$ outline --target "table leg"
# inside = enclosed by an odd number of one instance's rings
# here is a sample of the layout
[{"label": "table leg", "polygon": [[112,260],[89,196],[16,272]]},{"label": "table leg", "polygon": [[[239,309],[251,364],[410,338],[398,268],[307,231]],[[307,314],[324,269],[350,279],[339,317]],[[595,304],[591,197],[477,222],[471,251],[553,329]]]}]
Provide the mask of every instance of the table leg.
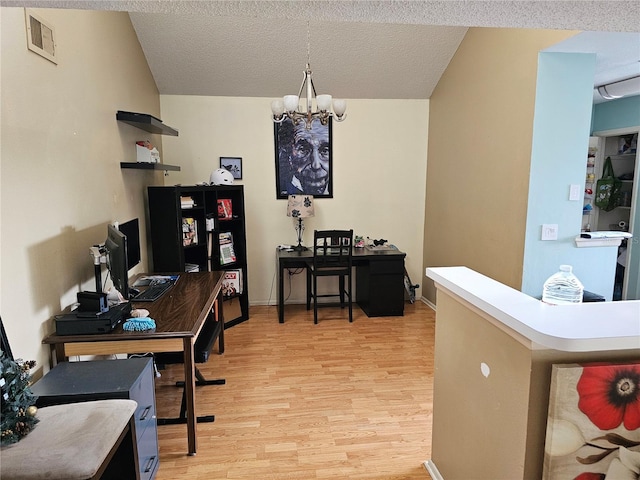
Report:
[{"label": "table leg", "polygon": [[184,362],[185,384],[186,405],[187,425],[188,449],[188,455],[192,456],[196,454],[197,438],[197,421],[195,407],[195,374],[194,351],[194,337],[183,338],[184,346]]},{"label": "table leg", "polygon": [[219,353],[222,354],[224,353],[224,332],[225,328],[224,324],[223,303],[223,299],[219,296],[222,294],[219,294],[214,303],[215,320],[223,323],[222,325],[218,340]]},{"label": "table leg", "polygon": [[284,269],[282,263],[278,262],[278,313],[279,323],[284,323]]}]

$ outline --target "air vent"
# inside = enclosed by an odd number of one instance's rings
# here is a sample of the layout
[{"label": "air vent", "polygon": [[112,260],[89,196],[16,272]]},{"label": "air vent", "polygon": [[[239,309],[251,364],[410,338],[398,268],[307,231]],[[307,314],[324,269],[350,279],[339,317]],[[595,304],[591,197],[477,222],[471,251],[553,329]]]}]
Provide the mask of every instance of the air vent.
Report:
[{"label": "air vent", "polygon": [[53,26],[29,9],[25,9],[25,15],[27,34],[27,41],[28,49],[40,55],[55,64],[57,64],[56,54],[55,35]]}]

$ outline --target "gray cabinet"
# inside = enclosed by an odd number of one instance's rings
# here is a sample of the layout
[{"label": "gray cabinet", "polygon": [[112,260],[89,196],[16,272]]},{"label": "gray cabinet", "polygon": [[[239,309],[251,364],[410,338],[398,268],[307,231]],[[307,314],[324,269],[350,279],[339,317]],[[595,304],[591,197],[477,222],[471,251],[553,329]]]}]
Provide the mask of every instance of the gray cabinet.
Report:
[{"label": "gray cabinet", "polygon": [[36,406],[41,407],[69,403],[109,399],[131,399],[136,401],[138,405],[135,414],[135,430],[137,445],[137,461],[141,480],[149,480],[155,477],[159,464],[159,457],[155,401],[155,384],[152,358],[145,357],[119,360],[104,360],[60,363],[32,386],[33,393],[38,396]]}]

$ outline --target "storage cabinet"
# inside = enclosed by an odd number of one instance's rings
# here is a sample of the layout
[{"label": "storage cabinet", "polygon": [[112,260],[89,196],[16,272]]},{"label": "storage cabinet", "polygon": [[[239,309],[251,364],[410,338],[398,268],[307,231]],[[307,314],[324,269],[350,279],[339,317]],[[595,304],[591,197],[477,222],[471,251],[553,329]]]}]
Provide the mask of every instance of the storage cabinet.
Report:
[{"label": "storage cabinet", "polygon": [[402,316],[404,309],[404,255],[385,256],[381,255],[371,259],[365,263],[359,262],[357,256],[353,256],[356,267],[356,302],[369,317],[382,316]]},{"label": "storage cabinet", "polygon": [[152,358],[145,357],[122,360],[104,360],[60,363],[30,388],[38,398],[36,403],[38,407],[97,400],[112,399],[131,399],[136,401],[138,405],[135,414],[135,424],[140,480],[150,480],[155,477],[159,464],[159,457],[155,401],[155,385]]},{"label": "storage cabinet", "polygon": [[232,278],[225,279],[223,311],[226,328],[249,319],[244,194],[242,185],[198,186],[152,186],[148,187],[148,209],[151,238],[152,271],[159,273],[201,271],[225,271],[226,277],[235,276],[235,287],[231,287]]}]

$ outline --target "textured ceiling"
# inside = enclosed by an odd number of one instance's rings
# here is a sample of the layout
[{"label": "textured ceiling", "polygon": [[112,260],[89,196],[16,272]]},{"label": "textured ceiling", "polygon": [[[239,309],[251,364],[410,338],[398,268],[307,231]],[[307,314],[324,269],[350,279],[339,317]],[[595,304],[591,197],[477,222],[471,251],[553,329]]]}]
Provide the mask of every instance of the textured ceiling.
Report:
[{"label": "textured ceiling", "polygon": [[[277,97],[298,91],[307,57],[307,19],[310,19],[310,59],[316,91],[346,98],[428,98],[469,26],[563,29],[588,31],[568,44],[567,51],[596,52],[598,61],[597,81],[604,83],[640,73],[640,5],[638,1],[412,1],[268,1],[92,0],[0,0],[1,6],[17,6],[128,11],[161,94],[173,94]],[[632,32],[622,36],[611,32]],[[555,51],[564,51],[561,44]]]}]

